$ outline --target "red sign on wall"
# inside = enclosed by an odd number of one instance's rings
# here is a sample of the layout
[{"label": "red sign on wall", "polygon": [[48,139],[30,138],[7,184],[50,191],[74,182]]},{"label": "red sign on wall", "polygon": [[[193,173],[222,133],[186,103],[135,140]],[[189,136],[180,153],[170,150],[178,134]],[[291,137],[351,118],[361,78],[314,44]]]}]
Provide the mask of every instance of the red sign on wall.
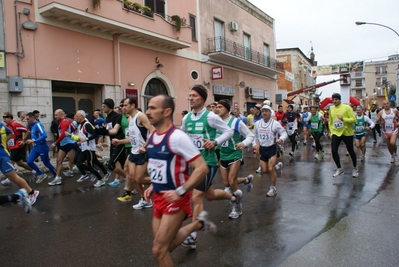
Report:
[{"label": "red sign on wall", "polygon": [[223,78],[223,69],[220,65],[219,67],[213,67],[212,70],[212,80],[221,79]]},{"label": "red sign on wall", "polygon": [[131,89],[125,88],[125,97],[132,97],[136,99],[137,102],[138,100],[138,90],[136,89]]}]

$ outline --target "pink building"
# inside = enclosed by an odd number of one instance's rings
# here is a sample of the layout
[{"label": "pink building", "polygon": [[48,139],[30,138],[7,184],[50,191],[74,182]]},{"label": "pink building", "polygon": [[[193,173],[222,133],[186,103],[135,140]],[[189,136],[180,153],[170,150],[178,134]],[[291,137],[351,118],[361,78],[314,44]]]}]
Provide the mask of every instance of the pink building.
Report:
[{"label": "pink building", "polygon": [[1,112],[10,111],[14,114],[21,110],[25,111],[40,110],[41,120],[48,130],[55,109],[60,108],[70,113],[80,108],[91,114],[95,108],[100,108],[103,98],[113,98],[117,104],[126,95],[137,96],[138,106],[145,110],[148,98],[164,92],[176,99],[175,124],[180,124],[180,111],[189,109],[187,96],[190,87],[196,84],[204,84],[209,90],[208,102],[224,98],[228,98],[243,111],[268,97],[274,102],[276,90],[276,76],[283,70],[275,60],[274,20],[247,1],[233,0],[214,1],[206,0],[136,0],[140,5],[151,7],[151,12],[146,8],[136,9],[129,1],[115,0],[11,0],[0,2],[2,13],[0,19],[3,34],[0,38],[0,92]]}]

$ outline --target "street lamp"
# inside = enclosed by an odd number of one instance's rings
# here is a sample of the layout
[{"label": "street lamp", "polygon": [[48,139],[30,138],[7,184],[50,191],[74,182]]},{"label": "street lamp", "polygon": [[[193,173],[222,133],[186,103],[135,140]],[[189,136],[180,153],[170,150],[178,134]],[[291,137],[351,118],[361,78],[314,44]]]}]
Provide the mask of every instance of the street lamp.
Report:
[{"label": "street lamp", "polygon": [[[356,21],[355,24],[358,26],[366,24],[379,26],[387,28],[394,32],[399,38],[399,33],[393,29],[385,25],[376,23],[364,22],[360,21]],[[399,73],[397,69],[397,78],[396,85],[397,83],[396,90],[396,95],[397,99],[396,100],[398,106],[399,104],[399,82],[398,77],[399,79]]]},{"label": "street lamp", "polygon": [[358,21],[354,23],[359,26],[362,25],[367,24],[371,25],[375,25],[387,28],[393,31],[394,33],[395,31],[395,34],[399,36],[399,33],[397,32],[393,29],[385,25],[376,23],[364,22]]}]

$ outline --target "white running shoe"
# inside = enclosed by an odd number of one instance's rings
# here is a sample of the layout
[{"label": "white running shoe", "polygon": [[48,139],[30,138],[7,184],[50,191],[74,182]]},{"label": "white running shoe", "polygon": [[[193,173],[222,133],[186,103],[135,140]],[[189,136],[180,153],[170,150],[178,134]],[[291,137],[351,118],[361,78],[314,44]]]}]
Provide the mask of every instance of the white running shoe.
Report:
[{"label": "white running shoe", "polygon": [[148,202],[143,199],[141,199],[138,204],[134,205],[133,204],[133,209],[138,210],[147,208],[151,208],[153,205],[152,201]]},{"label": "white running shoe", "polygon": [[11,185],[11,181],[7,178],[2,181],[1,182],[2,185],[5,186],[10,186]]},{"label": "white running shoe", "polygon": [[231,187],[225,187],[224,190],[226,192],[232,194]]},{"label": "white running shoe", "polygon": [[276,195],[277,193],[276,187],[271,186],[269,190],[266,195],[266,197],[272,197]]},{"label": "white running shoe", "polygon": [[74,174],[73,170],[68,170],[63,172],[64,176],[69,177],[73,177],[74,175]]},{"label": "white running shoe", "polygon": [[395,156],[393,154],[390,161],[390,163],[394,163],[395,161]]},{"label": "white running shoe", "polygon": [[234,219],[239,218],[242,214],[242,205],[241,203],[239,204],[234,204],[231,212],[229,215],[229,218]]},{"label": "white running shoe", "polygon": [[333,176],[333,177],[337,177],[345,172],[343,170],[341,167],[341,169],[337,169],[337,170]]},{"label": "white running shoe", "polygon": [[48,177],[47,174],[43,173],[43,174],[37,176],[36,183],[38,184],[42,182],[42,181]]},{"label": "white running shoe", "polygon": [[22,188],[15,193],[16,194],[20,196],[20,198],[17,202],[19,206],[23,207],[26,213],[29,213],[31,210],[32,205],[31,201],[28,196],[26,189]]},{"label": "white running shoe", "polygon": [[62,183],[62,178],[58,176],[56,176],[52,181],[48,183],[50,186],[59,185]]},{"label": "white running shoe", "polygon": [[97,180],[97,181],[94,185],[94,187],[98,188],[102,186],[105,186],[105,181],[101,180]]},{"label": "white running shoe", "polygon": [[256,173],[261,173],[261,167],[259,165],[259,167],[256,171]]},{"label": "white running shoe", "polygon": [[[247,188],[247,192],[251,192],[253,188],[253,184],[254,176],[251,174],[246,177],[246,182],[243,183],[245,184]],[[230,190],[231,192],[231,189]]]},{"label": "white running shoe", "polygon": [[81,175],[81,177],[78,177],[80,178],[76,181],[78,182],[82,182],[89,178],[90,178],[89,174],[84,174],[86,175]]},{"label": "white running shoe", "polygon": [[40,192],[38,190],[34,190],[34,193],[32,194],[28,194],[28,196],[27,196],[29,199],[31,203],[32,206],[34,203],[35,203]]},{"label": "white running shoe", "polygon": [[355,167],[352,172],[352,176],[353,178],[357,178],[359,174],[358,171],[357,167],[356,169]]}]

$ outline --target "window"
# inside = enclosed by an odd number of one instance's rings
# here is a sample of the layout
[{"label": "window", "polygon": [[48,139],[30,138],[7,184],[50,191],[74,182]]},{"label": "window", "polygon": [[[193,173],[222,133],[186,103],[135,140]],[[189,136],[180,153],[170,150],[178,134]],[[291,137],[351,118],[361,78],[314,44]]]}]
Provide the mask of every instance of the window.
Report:
[{"label": "window", "polygon": [[165,0],[145,0],[145,4],[143,5],[150,7],[153,13],[156,13],[162,16],[163,17],[165,17]]},{"label": "window", "polygon": [[263,47],[264,61],[264,65],[266,66],[270,66],[270,48],[268,44],[266,43],[264,43]]},{"label": "window", "polygon": [[356,87],[362,87],[362,80],[356,80]]},{"label": "window", "polygon": [[196,32],[196,17],[194,15],[190,14],[189,15],[189,20],[192,33],[192,41],[197,41]]},{"label": "window", "polygon": [[379,66],[377,67],[376,68],[376,74],[387,74],[387,66]]},{"label": "window", "polygon": [[244,46],[244,55],[245,59],[251,60],[251,50],[250,35],[249,35],[245,33],[244,34],[244,38],[243,42]]},{"label": "window", "polygon": [[214,21],[215,43],[216,52],[217,51],[225,50],[224,29],[224,22],[216,19]]}]

